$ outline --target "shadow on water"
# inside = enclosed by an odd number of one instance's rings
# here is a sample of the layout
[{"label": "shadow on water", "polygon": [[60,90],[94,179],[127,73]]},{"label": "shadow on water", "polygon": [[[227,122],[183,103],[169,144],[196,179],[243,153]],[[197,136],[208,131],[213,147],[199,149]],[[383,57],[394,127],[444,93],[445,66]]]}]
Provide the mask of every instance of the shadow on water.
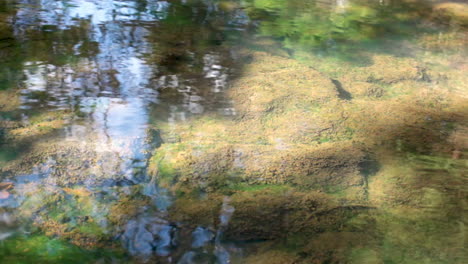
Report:
[{"label": "shadow on water", "polygon": [[[435,27],[427,26],[429,7],[405,1],[186,1],[12,0],[0,2],[0,166],[0,261],[7,263],[114,263],[126,262],[192,263],[342,263],[352,259],[356,264],[365,261],[411,263],[411,259],[436,261],[453,252],[453,260],[458,261],[460,241],[444,239],[442,232],[457,233],[466,224],[459,208],[465,208],[464,176],[466,149],[452,138],[454,127],[463,121],[463,111],[403,110],[401,103],[374,113],[370,107],[356,116],[352,115],[362,100],[371,105],[387,94],[377,89],[410,80],[414,84],[431,84],[433,77],[418,69],[415,77],[388,80],[371,76],[364,81],[366,99],[340,78],[331,78],[287,59],[303,49],[323,58],[336,58],[361,66],[373,65],[370,53],[412,57],[409,50],[399,50],[394,41],[433,31]],[[248,94],[235,103],[236,90],[230,85],[240,85]],[[246,51],[245,47],[287,55],[277,58],[264,53]],[[448,249],[434,240],[441,237],[454,249]],[[441,225],[447,215],[450,223]],[[402,170],[412,177],[401,177]],[[430,254],[439,249],[439,257]],[[300,94],[305,86],[308,95]]]}]

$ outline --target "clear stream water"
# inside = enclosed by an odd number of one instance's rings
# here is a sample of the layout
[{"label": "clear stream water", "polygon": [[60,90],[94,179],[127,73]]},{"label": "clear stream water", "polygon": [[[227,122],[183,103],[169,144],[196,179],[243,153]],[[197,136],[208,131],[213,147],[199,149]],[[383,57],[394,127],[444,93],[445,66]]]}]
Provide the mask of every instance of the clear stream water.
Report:
[{"label": "clear stream water", "polygon": [[[178,141],[177,131],[163,135],[157,124],[164,124],[169,130],[198,117],[217,115],[229,120],[235,120],[240,116],[228,92],[235,80],[243,77],[245,66],[251,63],[241,50],[262,51],[304,63],[313,55],[318,60],[309,63],[310,67],[327,72],[333,78],[341,77],[328,68],[342,63],[354,68],[365,67],[373,64],[372,55],[381,53],[394,58],[410,58],[435,64],[451,56],[463,63],[466,53],[466,23],[434,14],[435,1],[371,0],[244,0],[234,1],[195,0],[0,0],[0,91],[3,98],[0,102],[0,166],[4,167],[0,174],[0,263],[310,263],[314,255],[304,262],[288,262],[273,254],[263,258],[247,258],[260,253],[263,241],[236,241],[225,239],[224,235],[237,211],[228,195],[224,194],[217,212],[216,226],[195,226],[190,230],[171,219],[171,209],[179,196],[148,173],[148,164],[153,154],[163,144]],[[409,259],[403,257],[390,260],[382,255],[379,261],[373,251],[363,259],[369,263],[442,263],[440,258],[431,256]],[[433,48],[420,44],[421,36],[439,36],[438,40],[458,34],[462,36],[447,41],[455,44]],[[127,216],[125,210],[113,212],[113,207],[125,198],[128,204],[137,204],[142,200],[149,201]],[[456,210],[466,213],[466,190],[458,186],[459,203]],[[452,221],[461,229],[450,235],[464,238],[466,217]],[[36,124],[40,126],[17,137],[8,136],[15,129],[27,128]],[[449,93],[464,95],[466,84],[463,78]],[[440,70],[466,72],[466,67],[455,62]],[[447,172],[462,177],[461,184],[467,182],[461,171],[467,163],[462,160],[461,167]],[[352,98],[346,88],[337,88],[341,98],[346,101]],[[354,261],[339,259],[322,263],[346,263]],[[453,248],[458,261],[463,262],[463,254]],[[276,225],[266,216],[265,225]],[[49,131],[47,126],[54,126],[57,118],[60,124]],[[438,229],[437,223],[424,228]]]}]

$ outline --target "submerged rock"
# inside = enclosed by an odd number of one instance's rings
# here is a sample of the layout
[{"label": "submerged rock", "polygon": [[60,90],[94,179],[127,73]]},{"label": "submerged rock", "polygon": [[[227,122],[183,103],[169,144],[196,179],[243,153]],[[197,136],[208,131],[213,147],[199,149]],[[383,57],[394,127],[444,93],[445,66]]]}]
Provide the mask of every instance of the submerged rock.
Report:
[{"label": "submerged rock", "polygon": [[[228,223],[223,222],[223,211],[221,204],[222,197],[211,195],[207,199],[185,198],[180,198],[169,211],[171,219],[184,225],[193,227],[201,225],[215,227],[223,231],[222,240],[239,241],[273,240],[283,238],[298,233],[318,233],[330,230],[344,222],[353,215],[363,210],[372,209],[364,205],[354,205],[350,202],[346,205],[341,205],[334,197],[318,192],[299,192],[292,189],[278,190],[266,187],[265,189],[254,191],[240,191],[233,195],[229,204],[232,208],[232,215]],[[197,234],[203,230],[196,227]],[[272,224],[264,224],[267,222]]]},{"label": "submerged rock", "polygon": [[240,114],[232,119],[223,119],[213,116],[178,124],[169,128],[161,127],[161,136],[163,141],[176,133],[179,137],[179,141],[163,143],[150,161],[150,172],[167,186],[187,186],[194,185],[211,192],[216,191],[237,182],[244,182],[252,184],[290,184],[304,188],[331,191],[353,190],[357,198],[363,194],[364,180],[359,170],[359,164],[367,154],[365,150],[349,141],[352,132],[342,124],[347,117],[336,86],[332,80],[319,72],[295,61],[261,52],[243,54],[252,60],[246,65],[241,76],[232,83],[229,94],[234,101],[236,110]]},{"label": "submerged rock", "polygon": [[436,4],[435,4],[433,8],[433,12],[435,17],[444,20],[442,21],[447,21],[452,24],[458,24],[462,26],[468,26],[468,4],[460,2],[454,1],[448,1]]},{"label": "submerged rock", "polygon": [[243,72],[243,77],[233,82],[232,87],[229,92],[230,96],[236,102],[236,108],[242,116],[256,118],[272,113],[284,111],[286,107],[299,104],[306,104],[323,103],[338,98],[338,92],[333,81],[314,69],[301,64],[293,60],[276,56],[272,56],[266,53],[254,53],[252,62],[244,67]]}]

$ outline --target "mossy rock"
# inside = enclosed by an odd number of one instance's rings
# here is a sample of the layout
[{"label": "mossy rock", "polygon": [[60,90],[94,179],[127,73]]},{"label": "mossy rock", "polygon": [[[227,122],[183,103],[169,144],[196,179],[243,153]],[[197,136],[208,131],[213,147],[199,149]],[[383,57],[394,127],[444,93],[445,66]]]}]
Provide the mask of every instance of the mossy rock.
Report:
[{"label": "mossy rock", "polygon": [[310,104],[317,102],[324,102],[338,98],[338,92],[332,80],[315,70],[299,63],[293,60],[270,55],[266,53],[257,52],[247,55],[253,57],[252,62],[244,67],[243,72],[243,77],[235,81],[229,91],[230,97],[235,100],[238,111],[246,117],[250,117],[255,118],[266,114],[272,111],[277,112],[283,110],[292,103],[304,102]]},{"label": "mossy rock", "polygon": [[[220,146],[204,151],[191,149],[170,153],[166,153],[164,158],[158,162],[159,170],[164,172],[161,179],[163,180],[167,173],[176,179],[177,185],[195,185],[210,191],[215,191],[237,183],[244,182],[252,184],[289,184],[296,185],[302,188],[328,190],[327,186],[333,185],[342,189],[353,187],[364,187],[364,177],[360,170],[360,163],[365,159],[366,153],[351,144],[340,144],[324,144],[316,147],[300,145],[294,148],[280,151],[270,146],[246,145]],[[176,160],[168,158],[177,156]]]},{"label": "mossy rock", "polygon": [[435,4],[433,8],[433,15],[435,18],[451,24],[459,25],[464,26],[468,26],[468,4],[459,2],[455,2],[455,1],[442,2],[444,3]]},{"label": "mossy rock", "polygon": [[[206,197],[201,199],[194,196],[187,196],[179,198],[169,210],[169,214],[172,220],[177,222],[186,227],[206,226],[214,229],[223,228],[223,239],[231,241],[250,241],[283,239],[293,234],[306,234],[311,235],[333,229],[344,224],[361,210],[367,210],[366,206],[356,205],[341,205],[331,196],[317,192],[299,192],[292,189],[281,189],[265,187],[259,190],[237,191],[229,198],[228,205],[233,207],[234,211],[227,227],[220,224],[220,217],[224,196],[217,194],[210,194]],[[346,204],[345,200],[340,203]]]}]

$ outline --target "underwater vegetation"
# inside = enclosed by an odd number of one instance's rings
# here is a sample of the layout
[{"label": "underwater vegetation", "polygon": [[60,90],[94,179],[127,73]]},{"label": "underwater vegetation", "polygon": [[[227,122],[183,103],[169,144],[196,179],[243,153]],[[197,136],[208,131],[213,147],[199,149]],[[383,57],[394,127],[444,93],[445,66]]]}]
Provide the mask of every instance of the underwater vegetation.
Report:
[{"label": "underwater vegetation", "polygon": [[43,1],[8,0],[0,2],[0,263],[279,263],[466,263],[466,214],[468,199],[468,125],[466,4],[461,1],[353,0],[322,1],[270,0],[214,1],[87,0]]}]

